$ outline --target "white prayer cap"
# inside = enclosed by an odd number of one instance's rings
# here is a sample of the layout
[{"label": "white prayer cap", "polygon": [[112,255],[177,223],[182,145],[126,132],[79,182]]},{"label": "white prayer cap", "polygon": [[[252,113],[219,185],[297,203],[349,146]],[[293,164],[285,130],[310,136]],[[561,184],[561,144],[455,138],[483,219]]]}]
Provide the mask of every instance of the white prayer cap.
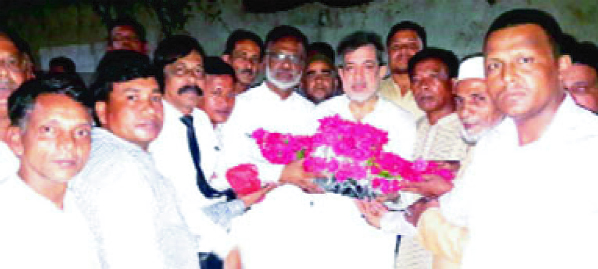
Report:
[{"label": "white prayer cap", "polygon": [[481,56],[474,56],[476,57],[469,58],[465,60],[461,63],[459,67],[458,80],[459,81],[466,79],[476,78],[485,79],[484,68],[484,58]]}]

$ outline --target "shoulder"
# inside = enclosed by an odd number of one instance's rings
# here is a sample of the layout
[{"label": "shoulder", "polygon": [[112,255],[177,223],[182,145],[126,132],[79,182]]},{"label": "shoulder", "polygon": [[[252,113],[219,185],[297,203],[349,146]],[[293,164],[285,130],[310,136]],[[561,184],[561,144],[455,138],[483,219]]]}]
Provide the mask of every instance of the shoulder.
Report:
[{"label": "shoulder", "polygon": [[338,110],[338,108],[344,104],[348,105],[348,98],[343,94],[344,95],[335,96],[323,102],[316,105],[314,111],[318,114],[322,114],[320,113],[326,114],[326,112]]},{"label": "shoulder", "polygon": [[392,113],[394,117],[396,117],[402,119],[408,120],[415,123],[417,119],[413,116],[414,115],[403,108],[390,101],[385,97],[384,96],[380,96],[380,105],[382,109],[384,109],[385,113]]}]

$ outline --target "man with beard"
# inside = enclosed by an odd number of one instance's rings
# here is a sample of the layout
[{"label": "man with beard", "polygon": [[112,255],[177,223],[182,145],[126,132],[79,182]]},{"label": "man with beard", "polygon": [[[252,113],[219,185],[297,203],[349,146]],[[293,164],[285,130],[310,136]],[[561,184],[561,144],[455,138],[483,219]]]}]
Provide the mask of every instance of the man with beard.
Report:
[{"label": "man with beard", "polygon": [[222,59],[232,66],[235,71],[236,76],[235,93],[238,94],[242,93],[252,87],[260,71],[260,66],[264,55],[263,54],[264,47],[262,39],[254,33],[243,29],[237,29],[231,34],[227,40],[225,50],[223,54]]},{"label": "man with beard", "polygon": [[[92,130],[92,149],[89,162],[80,174],[82,180],[75,181],[71,186],[98,243],[100,259],[104,268],[199,268],[197,237],[222,235],[226,233],[205,217],[196,219],[203,222],[191,227],[182,213],[179,198],[172,181],[163,177],[156,168],[151,155],[147,150],[150,144],[158,135],[162,129],[163,113],[162,94],[153,67],[148,56],[133,51],[117,50],[107,52],[100,62],[95,75],[96,79],[91,87],[95,96],[95,110],[102,126]],[[229,247],[223,247],[221,255],[226,255]]]},{"label": "man with beard", "polygon": [[303,171],[302,162],[296,162],[286,165],[271,164],[262,155],[257,144],[250,136],[254,131],[260,128],[273,132],[297,134],[305,134],[311,132],[311,113],[314,107],[310,101],[298,94],[293,90],[300,82],[305,62],[307,38],[302,32],[291,26],[284,25],[276,27],[268,33],[266,41],[267,48],[265,60],[266,74],[266,81],[259,86],[238,96],[233,112],[228,121],[223,128],[223,142],[224,146],[223,159],[217,171],[221,188],[225,188],[229,185],[223,177],[227,169],[242,163],[254,163],[258,168],[259,176],[262,181],[288,183],[297,185],[309,192],[315,192],[322,191],[312,181],[312,175]]},{"label": "man with beard", "polygon": [[[205,54],[203,49],[194,38],[184,35],[175,35],[160,42],[155,52],[154,59],[155,66],[159,69],[158,79],[164,90],[164,99],[162,103],[164,110],[164,125],[160,134],[151,144],[149,150],[156,161],[156,166],[161,173],[172,182],[181,201],[181,210],[190,227],[197,227],[198,218],[205,218],[201,211],[207,212],[213,221],[227,227],[230,219],[243,213],[246,208],[259,199],[265,192],[260,192],[237,200],[232,190],[219,191],[213,188],[210,183],[217,161],[218,153],[217,142],[211,121],[205,113],[197,107],[206,85],[206,77],[204,65]],[[211,263],[219,263],[214,256],[210,256],[210,241],[201,245],[202,253],[200,257],[205,268],[213,268]]]},{"label": "man with beard", "polygon": [[426,33],[424,28],[414,22],[408,21],[402,21],[391,28],[386,41],[390,73],[390,77],[382,81],[380,88],[381,95],[401,107],[412,113],[416,119],[417,119],[425,114],[417,105],[413,96],[412,87],[408,72],[408,62],[415,54],[426,47]]},{"label": "man with beard", "polygon": [[331,59],[324,55],[319,53],[313,55],[308,58],[303,78],[303,94],[315,104],[325,101],[335,95],[337,87],[337,80],[335,67]]},{"label": "man with beard", "polygon": [[564,87],[574,99],[577,104],[598,114],[598,48],[593,43],[585,42],[576,45],[569,53],[573,64],[566,70],[562,74],[562,82]]},{"label": "man with beard", "polygon": [[10,122],[8,111],[7,101],[11,93],[21,85],[26,80],[33,78],[33,67],[27,45],[17,36],[9,31],[0,29],[0,64],[0,180],[18,169],[18,160],[14,155],[5,142],[7,138],[6,135]]},{"label": "man with beard", "polygon": [[119,18],[111,23],[108,29],[108,40],[107,51],[116,50],[130,50],[145,54],[147,53],[147,45],[144,27],[138,22],[130,18]]}]

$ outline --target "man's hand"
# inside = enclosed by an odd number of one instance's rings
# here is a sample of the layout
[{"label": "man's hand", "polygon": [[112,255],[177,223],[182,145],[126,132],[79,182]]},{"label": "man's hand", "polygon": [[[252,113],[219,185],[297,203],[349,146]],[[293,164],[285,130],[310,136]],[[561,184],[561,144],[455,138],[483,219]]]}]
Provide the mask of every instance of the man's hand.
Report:
[{"label": "man's hand", "polygon": [[261,202],[267,193],[278,186],[278,184],[276,183],[268,183],[259,190],[250,194],[238,197],[244,202],[246,208],[248,208],[257,203]]},{"label": "man's hand", "polygon": [[422,213],[429,208],[434,207],[439,207],[439,205],[438,200],[425,197],[423,197],[408,207],[406,212],[405,219],[414,226],[417,226],[417,223]]},{"label": "man's hand", "polygon": [[388,208],[381,203],[375,200],[355,200],[356,205],[368,223],[376,228],[380,228],[380,222],[382,217],[388,212]]},{"label": "man's hand", "polygon": [[295,161],[285,166],[281,174],[280,183],[287,184],[291,184],[295,185],[299,187],[308,193],[322,193],[325,191],[313,182],[313,178],[323,176],[317,174],[306,172],[303,167],[304,158],[301,160]]},{"label": "man's hand", "polygon": [[404,191],[416,193],[426,197],[438,197],[450,191],[453,187],[453,183],[444,179],[441,176],[433,174],[426,175],[422,175],[422,181],[416,182],[403,182],[401,190]]}]

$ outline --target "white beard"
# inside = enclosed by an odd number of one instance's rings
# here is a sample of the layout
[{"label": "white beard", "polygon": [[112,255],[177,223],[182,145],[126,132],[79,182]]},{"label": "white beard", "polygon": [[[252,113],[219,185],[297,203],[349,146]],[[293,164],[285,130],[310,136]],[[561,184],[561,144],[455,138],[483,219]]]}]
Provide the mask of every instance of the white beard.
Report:
[{"label": "white beard", "polygon": [[375,96],[376,93],[372,94],[347,94],[347,97],[352,101],[354,101],[358,103],[363,103],[371,99]]},{"label": "white beard", "polygon": [[282,90],[287,90],[287,91],[292,89],[300,83],[302,72],[299,72],[292,81],[288,82],[280,81],[276,79],[272,71],[271,71],[269,66],[266,66],[266,77],[269,82],[273,84],[278,88]]}]

